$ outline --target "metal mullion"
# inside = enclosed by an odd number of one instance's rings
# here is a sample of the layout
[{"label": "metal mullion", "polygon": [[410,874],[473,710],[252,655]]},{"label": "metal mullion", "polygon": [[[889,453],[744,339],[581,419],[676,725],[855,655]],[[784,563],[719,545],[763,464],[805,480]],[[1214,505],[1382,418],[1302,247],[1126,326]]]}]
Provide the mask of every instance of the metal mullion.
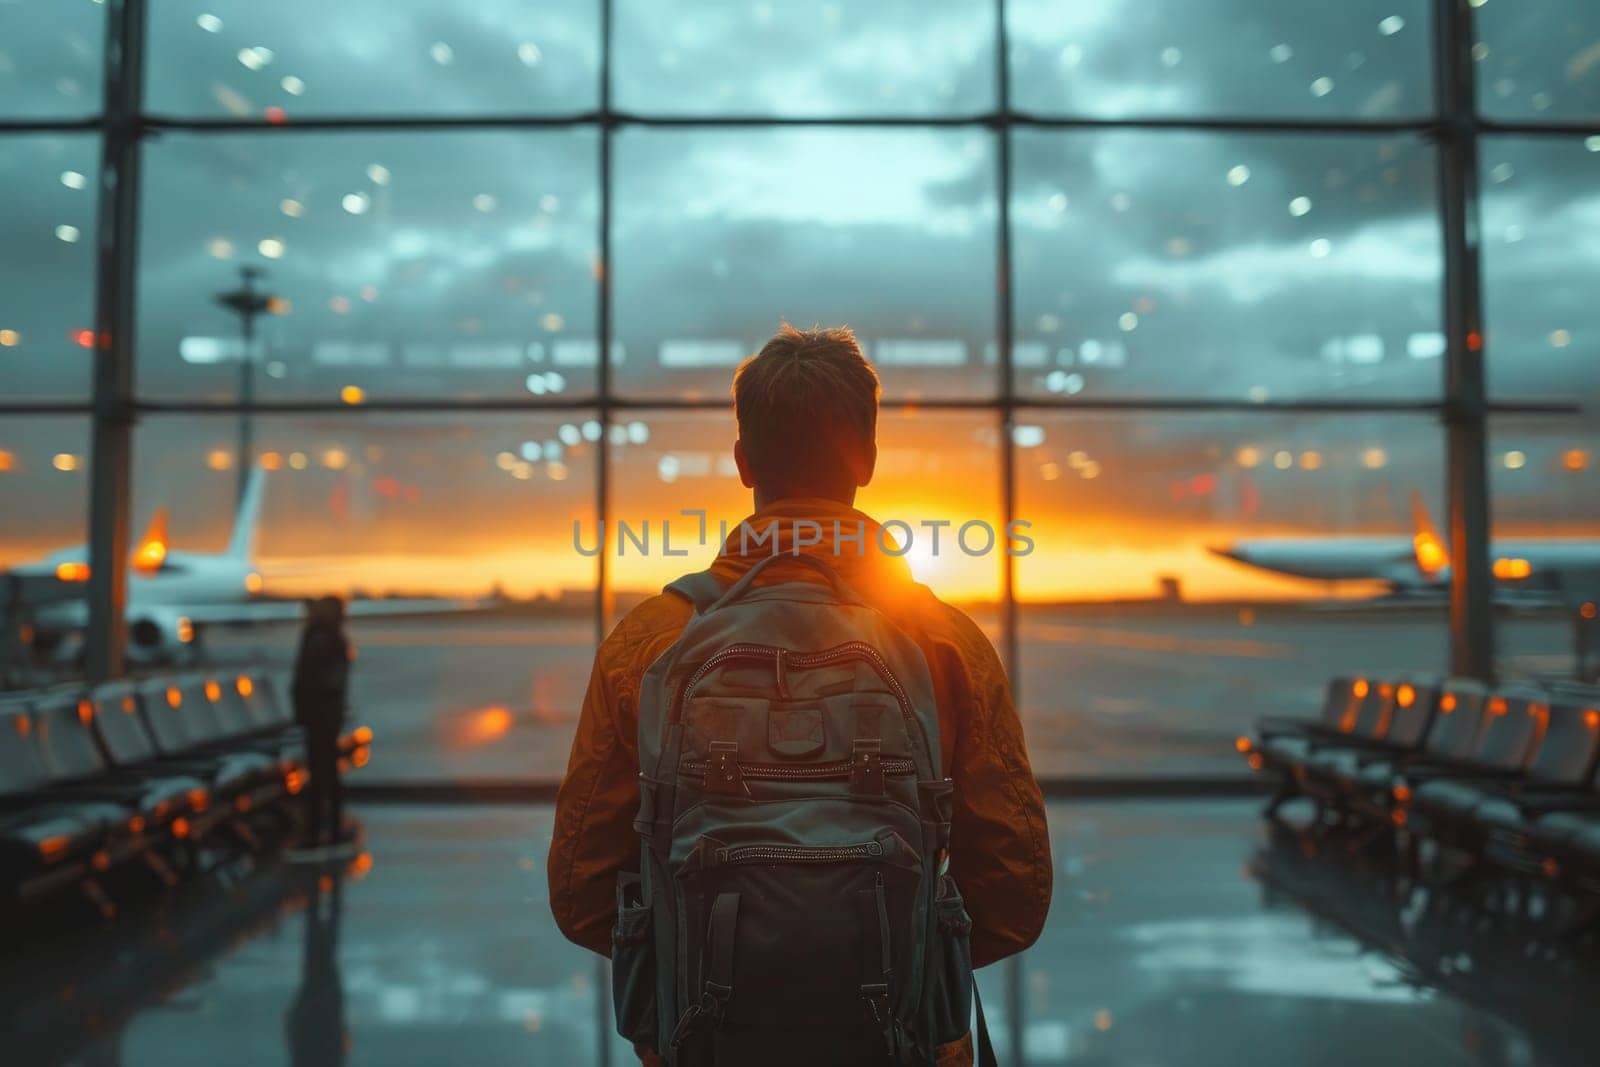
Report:
[{"label": "metal mullion", "polygon": [[[1015,118],[1010,109],[1008,37],[1004,0],[996,0],[996,100],[999,114],[1007,119],[996,130],[996,170],[997,192],[996,233],[996,318],[997,364],[1000,381],[998,412],[1001,433],[1000,462],[1002,526],[1008,531],[1016,513],[1016,463],[1014,439],[1015,420],[1013,259],[1011,242],[1010,197],[1012,183],[1011,120]],[[1015,590],[1015,557],[1005,550],[1002,554],[1001,621],[1002,651],[1015,702],[1020,688],[1019,650]]]},{"label": "metal mullion", "polygon": [[1487,459],[1487,416],[1477,180],[1478,140],[1474,74],[1470,51],[1474,43],[1473,16],[1467,0],[1436,0],[1434,56],[1437,100],[1441,121],[1438,141],[1439,211],[1444,244],[1443,315],[1447,343],[1443,371],[1450,582],[1451,673],[1490,681],[1494,680]]},{"label": "metal mullion", "polygon": [[135,337],[136,244],[139,220],[140,132],[136,116],[142,91],[146,21],[146,0],[112,0],[107,6],[104,64],[104,125],[98,195],[93,384],[89,484],[89,581],[86,593],[85,670],[90,682],[118,677],[124,670],[124,639],[131,487]]},{"label": "metal mullion", "polygon": [[[1001,635],[1005,670],[1008,674],[1015,713],[1021,717],[1021,679],[1016,590],[1016,558],[1010,553],[1010,524],[1016,515],[1016,484],[1015,413],[1013,260],[1011,240],[1012,132],[1017,116],[1011,112],[1006,0],[995,0],[996,68],[996,102],[1001,122],[996,126],[997,233],[996,256],[996,305],[997,369],[1001,376],[999,409],[1002,516],[1006,535],[1002,543]],[[1020,953],[1006,961],[1004,984],[1010,1062],[1024,1064],[1024,964]]]},{"label": "metal mullion", "polygon": [[[611,355],[612,321],[611,250],[610,243],[612,188],[612,124],[600,123],[597,161],[598,204],[597,263],[597,370],[598,416],[602,431],[597,445],[596,516],[600,550],[596,554],[595,642],[597,651],[605,637],[613,610],[610,573],[605,548],[605,536],[610,524],[610,487],[612,394]],[[600,115],[609,114],[611,100],[612,0],[599,0],[600,55],[599,82]]]},{"label": "metal mullion", "polygon": [[1476,121],[1479,134],[1571,138],[1600,135],[1600,123],[1579,121],[1539,122],[1508,121],[1486,118],[1479,115]]},{"label": "metal mullion", "polygon": [[13,134],[41,134],[103,131],[106,122],[99,116],[90,118],[70,120],[52,119],[0,119],[0,135]]},{"label": "metal mullion", "polygon": [[[155,114],[143,116],[142,123],[150,129],[192,132],[254,132],[273,134],[357,129],[380,130],[409,130],[604,127],[629,126],[671,128],[864,127],[871,128],[1031,127],[1061,129],[1243,132],[1319,135],[1434,133],[1440,125],[1436,119],[1354,120],[1283,119],[1236,117],[1101,117],[1039,115],[1007,109],[967,115],[832,115],[786,116],[731,114],[685,115],[641,114],[606,109],[566,115],[366,115],[312,116],[276,122],[226,117],[180,117]],[[81,128],[83,124],[26,124],[28,128]]]},{"label": "metal mullion", "polygon": [[[1365,414],[1382,415],[1439,414],[1447,409],[1444,400],[1388,401],[1295,400],[1258,402],[1229,398],[1160,398],[1156,397],[1066,398],[1044,396],[1003,398],[887,398],[880,401],[881,409],[909,415],[920,410],[950,411],[1049,412],[1209,413],[1254,415],[1291,414]],[[237,415],[245,411],[269,415],[297,415],[558,413],[596,410],[602,402],[598,393],[560,399],[406,399],[374,400],[355,405],[325,401],[273,401],[245,406],[237,402],[139,401],[130,405],[137,414]],[[610,397],[604,402],[609,411],[721,411],[727,409],[727,400],[664,397]],[[1573,401],[1514,400],[1485,402],[1485,410],[1492,415],[1564,417],[1583,414],[1583,405]],[[93,403],[79,401],[0,403],[0,416],[92,415]]]}]

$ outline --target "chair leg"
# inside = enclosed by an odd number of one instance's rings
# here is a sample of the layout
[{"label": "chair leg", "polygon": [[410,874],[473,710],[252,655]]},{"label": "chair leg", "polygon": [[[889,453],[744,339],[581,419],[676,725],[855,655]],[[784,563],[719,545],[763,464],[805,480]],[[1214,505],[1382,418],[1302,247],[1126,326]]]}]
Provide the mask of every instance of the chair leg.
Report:
[{"label": "chair leg", "polygon": [[166,888],[171,888],[179,884],[179,877],[171,865],[155,849],[147,849],[141,853],[141,860],[147,865]]},{"label": "chair leg", "polygon": [[95,879],[86,877],[80,884],[80,889],[83,894],[96,909],[102,919],[108,922],[115,918],[117,911],[117,906]]}]

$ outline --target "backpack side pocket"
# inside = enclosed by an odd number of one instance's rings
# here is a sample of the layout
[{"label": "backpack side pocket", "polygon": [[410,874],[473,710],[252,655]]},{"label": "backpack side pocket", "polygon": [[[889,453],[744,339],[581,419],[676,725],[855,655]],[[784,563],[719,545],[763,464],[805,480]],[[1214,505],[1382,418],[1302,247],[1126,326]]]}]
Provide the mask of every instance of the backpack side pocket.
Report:
[{"label": "backpack side pocket", "polygon": [[931,948],[932,980],[929,999],[933,1040],[939,1045],[955,1041],[967,1034],[970,1028],[973,975],[970,944],[971,920],[953,880],[947,875],[940,878],[939,892],[934,904],[936,928],[935,944]]},{"label": "backpack side pocket", "polygon": [[612,991],[618,1032],[628,1040],[651,1047],[656,1047],[657,1032],[655,947],[652,932],[652,909],[647,901],[642,900],[639,876],[628,871],[619,876],[617,913],[612,932]]}]

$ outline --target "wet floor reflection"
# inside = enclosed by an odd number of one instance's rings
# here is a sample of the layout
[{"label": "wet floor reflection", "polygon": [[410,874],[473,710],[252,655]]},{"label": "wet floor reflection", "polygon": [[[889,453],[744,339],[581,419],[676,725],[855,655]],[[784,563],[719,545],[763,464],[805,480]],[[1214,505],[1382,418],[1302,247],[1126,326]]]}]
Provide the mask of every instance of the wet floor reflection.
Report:
[{"label": "wet floor reflection", "polygon": [[344,994],[339,965],[339,934],[342,906],[342,871],[314,878],[303,917],[304,935],[300,986],[286,1020],[285,1030],[291,1067],[345,1067],[351,1042],[346,1025]]},{"label": "wet floor reflection", "polygon": [[[266,863],[253,872],[234,872],[115,931],[69,929],[0,958],[0,1027],[9,1037],[5,1062],[133,1067],[243,1067],[474,1064],[627,1065],[633,1056],[610,1031],[605,970],[597,958],[564,942],[549,919],[543,865],[551,828],[549,809],[365,807],[366,853],[335,868]],[[1331,856],[1265,847],[1254,801],[1059,803],[1050,809],[1059,884],[1050,922],[1040,942],[1019,961],[982,972],[983,999],[1004,1063],[1109,1067],[1177,1063],[1207,1067],[1259,1063],[1378,1067],[1447,1063],[1503,1067],[1600,1062],[1569,1020],[1586,1018],[1600,985],[1582,957],[1529,952],[1525,941],[1485,931],[1444,907],[1404,910],[1378,891],[1371,871]]]}]

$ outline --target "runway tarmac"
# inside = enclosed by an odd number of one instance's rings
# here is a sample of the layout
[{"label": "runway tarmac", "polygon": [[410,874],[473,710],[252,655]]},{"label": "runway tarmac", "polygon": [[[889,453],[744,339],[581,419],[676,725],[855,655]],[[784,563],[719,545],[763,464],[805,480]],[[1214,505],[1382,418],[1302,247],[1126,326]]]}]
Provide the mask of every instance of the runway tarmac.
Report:
[{"label": "runway tarmac", "polygon": [[[1324,680],[1340,672],[1440,671],[1447,660],[1448,626],[1443,610],[1144,604],[1140,605],[1023,607],[1019,613],[1021,670],[1015,678],[1033,765],[1038,775],[1170,775],[1235,773],[1242,769],[1231,742],[1261,714],[1314,714]],[[350,629],[359,652],[352,683],[354,717],[374,728],[378,742],[364,780],[558,779],[564,769],[593,655],[593,627],[587,618],[538,619],[490,616],[402,620],[357,620]],[[1502,676],[1560,676],[1571,668],[1569,630],[1559,615],[1502,617],[1496,639]],[[292,664],[296,632],[287,626],[207,634],[209,661],[222,665],[260,661],[287,672]],[[997,616],[975,613],[993,640],[999,640]]]}]

